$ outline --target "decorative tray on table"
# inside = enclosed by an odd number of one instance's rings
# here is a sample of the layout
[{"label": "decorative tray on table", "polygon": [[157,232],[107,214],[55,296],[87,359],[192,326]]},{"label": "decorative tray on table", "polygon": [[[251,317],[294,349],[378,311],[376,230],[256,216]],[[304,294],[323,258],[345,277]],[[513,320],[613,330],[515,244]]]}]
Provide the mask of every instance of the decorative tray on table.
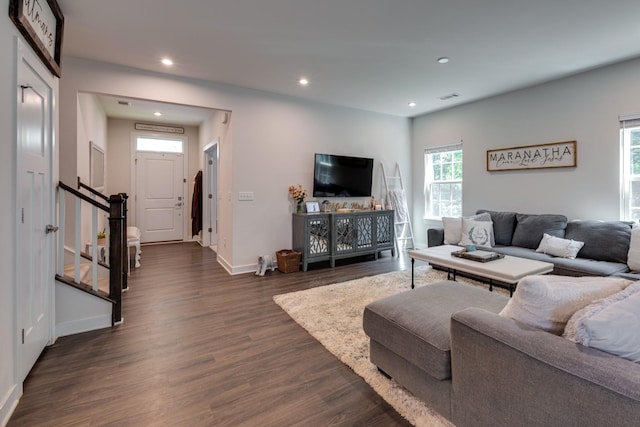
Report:
[{"label": "decorative tray on table", "polygon": [[487,262],[499,259],[504,258],[505,255],[490,251],[480,250],[467,251],[465,248],[461,250],[452,252],[451,254],[456,257],[467,259],[480,262]]}]

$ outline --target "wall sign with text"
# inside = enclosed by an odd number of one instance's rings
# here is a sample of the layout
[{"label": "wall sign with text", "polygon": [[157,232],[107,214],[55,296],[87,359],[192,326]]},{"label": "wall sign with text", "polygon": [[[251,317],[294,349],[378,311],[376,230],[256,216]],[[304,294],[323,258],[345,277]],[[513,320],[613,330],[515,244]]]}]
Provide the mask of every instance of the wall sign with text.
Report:
[{"label": "wall sign with text", "polygon": [[9,16],[24,37],[50,71],[57,77],[61,76],[60,66],[64,21],[64,17],[56,0],[10,0],[9,11]]},{"label": "wall sign with text", "polygon": [[486,159],[487,171],[499,171],[529,169],[558,168],[577,167],[577,141],[562,142],[491,150],[487,150],[486,155]]}]

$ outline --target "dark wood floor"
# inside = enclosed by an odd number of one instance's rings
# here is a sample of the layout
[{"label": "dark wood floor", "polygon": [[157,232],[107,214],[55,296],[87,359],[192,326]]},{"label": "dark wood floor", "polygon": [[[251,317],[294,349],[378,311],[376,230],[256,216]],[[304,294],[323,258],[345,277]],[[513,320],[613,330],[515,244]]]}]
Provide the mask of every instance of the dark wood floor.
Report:
[{"label": "dark wood floor", "polygon": [[290,273],[268,272],[264,278],[249,274],[230,276],[217,263],[213,252],[194,243],[144,246],[141,268],[132,272],[129,291],[124,294],[124,324],[114,328],[61,338],[46,350],[26,381],[24,394],[8,426],[350,426],[404,426],[408,424],[359,377],[334,357],[283,312],[271,299],[274,295],[409,267],[406,258],[393,258],[386,251],[378,261],[367,258],[356,263],[343,262],[333,269],[320,265],[311,266],[308,272]]}]

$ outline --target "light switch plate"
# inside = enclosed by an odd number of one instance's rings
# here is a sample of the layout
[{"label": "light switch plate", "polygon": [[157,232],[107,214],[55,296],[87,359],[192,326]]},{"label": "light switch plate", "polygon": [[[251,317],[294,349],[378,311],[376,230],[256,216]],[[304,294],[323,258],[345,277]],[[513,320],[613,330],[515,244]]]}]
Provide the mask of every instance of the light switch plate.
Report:
[{"label": "light switch plate", "polygon": [[252,192],[241,191],[238,195],[238,200],[241,201],[253,201],[254,199],[254,193]]}]

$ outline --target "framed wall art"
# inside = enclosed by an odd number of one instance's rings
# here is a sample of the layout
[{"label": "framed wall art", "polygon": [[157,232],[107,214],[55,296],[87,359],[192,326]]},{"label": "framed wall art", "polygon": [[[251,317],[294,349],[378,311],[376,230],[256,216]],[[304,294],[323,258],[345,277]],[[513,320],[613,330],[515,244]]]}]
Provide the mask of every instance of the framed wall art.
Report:
[{"label": "framed wall art", "polygon": [[487,171],[501,171],[531,169],[562,168],[577,167],[577,141],[567,141],[562,142],[489,150],[486,151],[486,165]]},{"label": "framed wall art", "polygon": [[57,77],[61,77],[61,63],[64,17],[56,0],[10,0],[9,9],[9,16],[26,40],[50,71]]}]

